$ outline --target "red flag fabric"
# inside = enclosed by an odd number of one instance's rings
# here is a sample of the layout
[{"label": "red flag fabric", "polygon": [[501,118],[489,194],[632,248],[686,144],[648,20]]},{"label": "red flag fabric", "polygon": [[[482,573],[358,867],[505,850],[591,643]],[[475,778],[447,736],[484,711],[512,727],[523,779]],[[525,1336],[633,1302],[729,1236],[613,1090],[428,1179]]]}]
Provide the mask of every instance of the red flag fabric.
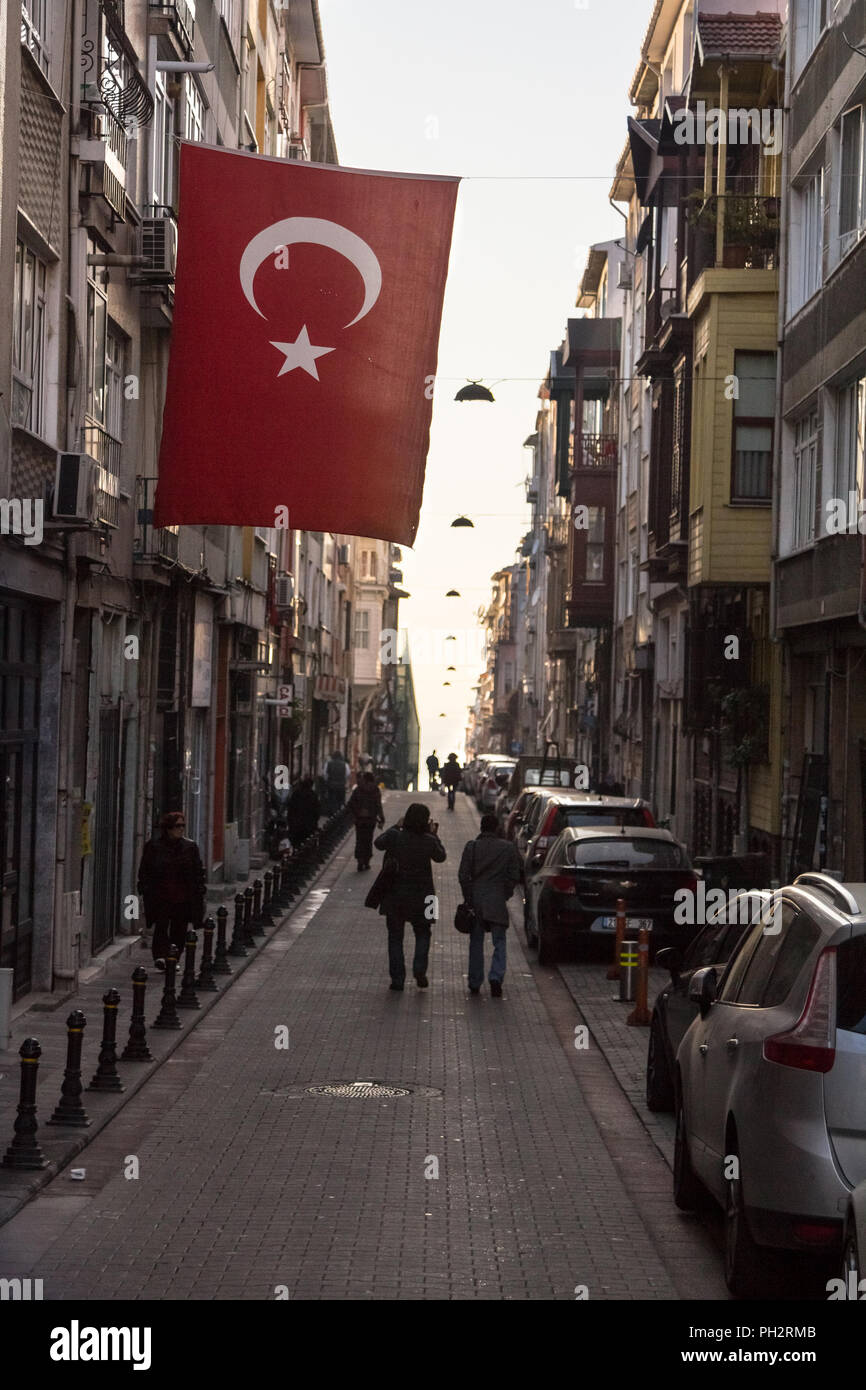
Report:
[{"label": "red flag fabric", "polygon": [[181,147],[179,241],[173,328],[153,524],[281,525],[286,507],[292,527],[369,536],[411,545],[417,530],[427,452],[440,323],[458,180],[360,171],[252,155],[188,142]]}]

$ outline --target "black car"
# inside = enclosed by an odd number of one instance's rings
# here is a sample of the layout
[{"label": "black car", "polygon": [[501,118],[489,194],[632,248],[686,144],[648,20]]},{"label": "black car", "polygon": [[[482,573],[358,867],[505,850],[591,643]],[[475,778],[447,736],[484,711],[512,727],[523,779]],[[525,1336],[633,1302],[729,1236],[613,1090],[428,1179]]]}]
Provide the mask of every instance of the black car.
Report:
[{"label": "black car", "polygon": [[530,944],[537,944],[540,964],[552,964],[565,947],[594,941],[598,943],[616,932],[617,899],[624,899],[629,930],[636,931],[645,926],[652,934],[652,946],[691,940],[695,928],[676,926],[676,894],[684,890],[694,894],[696,878],[685,848],[667,830],[627,826],[619,827],[567,827],[553,844],[541,869],[526,882],[525,925]]},{"label": "black car", "polygon": [[651,1111],[673,1111],[675,1107],[674,1081],[674,1061],[682,1038],[698,1012],[698,1007],[689,997],[689,984],[695,971],[707,966],[714,966],[721,971],[772,894],[769,890],[755,890],[739,894],[727,905],[709,913],[707,922],[684,951],[674,945],[658,952],[655,963],[671,971],[671,982],[660,991],[653,1008],[646,1067],[646,1103]]}]

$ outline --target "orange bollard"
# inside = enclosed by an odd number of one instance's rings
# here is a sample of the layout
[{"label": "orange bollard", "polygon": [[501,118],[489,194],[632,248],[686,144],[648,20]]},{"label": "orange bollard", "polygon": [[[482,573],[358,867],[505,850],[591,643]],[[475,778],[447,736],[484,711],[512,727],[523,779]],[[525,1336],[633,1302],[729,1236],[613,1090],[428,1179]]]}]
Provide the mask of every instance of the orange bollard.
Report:
[{"label": "orange bollard", "polygon": [[609,968],[605,977],[609,980],[616,980],[620,978],[619,964],[621,950],[626,928],[625,899],[619,898],[617,902],[616,921],[616,932],[613,964]]},{"label": "orange bollard", "polygon": [[635,1007],[626,1020],[628,1026],[649,1026],[651,1022],[651,1014],[648,1004],[649,940],[649,931],[645,928],[640,928],[638,938],[638,952],[639,956]]}]

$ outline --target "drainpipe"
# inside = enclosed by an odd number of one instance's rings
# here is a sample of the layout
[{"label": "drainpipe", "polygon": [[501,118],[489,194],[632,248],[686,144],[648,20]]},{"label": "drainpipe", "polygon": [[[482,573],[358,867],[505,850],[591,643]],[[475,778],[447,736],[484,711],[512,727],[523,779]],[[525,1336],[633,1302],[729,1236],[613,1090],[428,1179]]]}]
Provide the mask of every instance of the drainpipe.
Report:
[{"label": "drainpipe", "polygon": [[719,132],[716,174],[717,209],[716,227],[715,265],[723,265],[725,237],[726,171],[729,76],[727,65],[723,64],[719,69],[720,85],[720,108],[724,117]]},{"label": "drainpipe", "polygon": [[[783,642],[778,630],[777,612],[778,602],[778,576],[777,569],[780,547],[780,497],[782,480],[783,382],[783,364],[788,274],[788,231],[790,144],[788,126],[790,108],[791,66],[789,52],[786,64],[783,110],[784,127],[780,181],[779,285],[777,323],[777,366],[773,461],[774,484],[772,489],[769,615],[769,638],[775,645]],[[780,826],[780,853],[784,845],[790,823],[790,759],[783,756],[781,788],[782,822]],[[781,715],[790,698],[786,691],[788,681],[783,662],[779,694]],[[783,726],[790,726],[790,718],[783,720]],[[862,604],[857,618],[862,621]]]}]

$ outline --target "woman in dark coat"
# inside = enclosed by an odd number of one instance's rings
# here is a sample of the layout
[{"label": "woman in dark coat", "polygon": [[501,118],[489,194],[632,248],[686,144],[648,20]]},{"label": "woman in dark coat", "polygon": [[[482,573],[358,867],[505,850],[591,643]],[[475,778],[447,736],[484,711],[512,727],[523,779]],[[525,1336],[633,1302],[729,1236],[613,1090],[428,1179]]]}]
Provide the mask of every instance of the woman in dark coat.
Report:
[{"label": "woman in dark coat", "polygon": [[308,774],[300,778],[293,790],[288,803],[286,815],[289,834],[292,844],[296,848],[317,831],[321,810],[321,804],[315,789],[312,776]]},{"label": "woman in dark coat", "polygon": [[205,871],[196,843],[184,836],[185,820],[182,812],[164,814],[160,822],[161,834],[145,845],[138,873],[138,891],[142,897],[147,925],[153,926],[152,951],[155,968],[165,970],[165,958],[173,945],[178,958],[182,953],[188,927],[198,930],[203,922],[206,891]]},{"label": "woman in dark coat", "polygon": [[409,806],[401,825],[391,827],[375,839],[375,847],[394,857],[397,866],[393,882],[386,890],[379,908],[380,914],[385,916],[388,933],[389,970],[392,990],[404,990],[405,964],[403,944],[405,922],[410,921],[415,937],[413,973],[419,988],[428,987],[427,971],[432,922],[435,918],[435,894],[431,864],[446,861],[446,851],[438,837],[438,822],[431,822],[428,808],[419,802]]},{"label": "woman in dark coat", "polygon": [[355,787],[349,799],[348,808],[353,818],[356,832],[355,853],[358,871],[369,869],[373,845],[373,830],[375,825],[384,826],[384,816],[380,790],[372,772],[363,772],[360,784]]}]

